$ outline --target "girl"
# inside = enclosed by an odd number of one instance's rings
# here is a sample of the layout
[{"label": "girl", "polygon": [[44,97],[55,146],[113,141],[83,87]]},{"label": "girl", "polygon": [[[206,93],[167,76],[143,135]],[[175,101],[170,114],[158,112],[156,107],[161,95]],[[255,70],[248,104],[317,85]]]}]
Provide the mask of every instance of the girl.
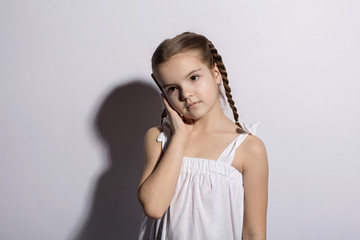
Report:
[{"label": "girl", "polygon": [[[145,167],[138,189],[138,198],[145,212],[140,229],[139,239],[203,240],[231,240],[266,239],[267,192],[268,186],[268,163],[266,149],[262,140],[254,135],[255,129],[244,128],[239,124],[237,110],[232,99],[226,70],[221,57],[213,45],[204,35],[186,32],[173,38],[163,41],[158,47],[152,57],[153,78],[160,89],[165,108],[162,117],[162,126],[150,128],[144,136]],[[224,113],[225,108],[220,100],[224,88],[229,105],[233,111],[235,123]]]}]

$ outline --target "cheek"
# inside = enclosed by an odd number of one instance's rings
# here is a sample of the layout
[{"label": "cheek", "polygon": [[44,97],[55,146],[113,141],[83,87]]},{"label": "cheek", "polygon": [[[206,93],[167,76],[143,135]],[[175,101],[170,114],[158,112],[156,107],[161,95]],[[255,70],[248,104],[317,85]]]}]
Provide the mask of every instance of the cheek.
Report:
[{"label": "cheek", "polygon": [[179,95],[177,93],[173,93],[174,94],[170,94],[168,97],[167,95],[167,98],[171,106],[177,110],[179,109],[179,104],[180,106],[179,99]]},{"label": "cheek", "polygon": [[209,97],[209,96],[214,94],[216,90],[217,92],[218,90],[218,89],[217,85],[211,84],[209,79],[206,80],[209,82],[206,82],[204,81],[199,84],[198,83],[197,89],[198,89],[202,90],[198,92],[200,94],[204,96]]},{"label": "cheek", "polygon": [[171,104],[174,104],[179,97],[177,92],[174,93],[168,94],[167,93],[167,98]]}]

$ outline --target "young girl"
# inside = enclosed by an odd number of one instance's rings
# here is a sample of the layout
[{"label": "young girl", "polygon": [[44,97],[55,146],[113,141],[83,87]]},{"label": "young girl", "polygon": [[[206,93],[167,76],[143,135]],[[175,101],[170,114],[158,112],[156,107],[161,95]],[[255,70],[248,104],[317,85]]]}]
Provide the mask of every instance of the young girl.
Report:
[{"label": "young girl", "polygon": [[[162,126],[150,128],[144,136],[145,167],[138,189],[138,198],[145,212],[140,229],[139,239],[201,240],[266,239],[266,224],[268,177],[268,163],[266,149],[262,140],[254,135],[255,129],[244,128],[239,124],[237,110],[232,99],[226,70],[221,57],[211,42],[202,35],[186,32],[173,38],[163,41],[158,47],[152,57],[153,78],[160,89],[165,108],[162,117]],[[233,112],[235,123],[224,113],[225,108],[221,100],[223,90]]]}]

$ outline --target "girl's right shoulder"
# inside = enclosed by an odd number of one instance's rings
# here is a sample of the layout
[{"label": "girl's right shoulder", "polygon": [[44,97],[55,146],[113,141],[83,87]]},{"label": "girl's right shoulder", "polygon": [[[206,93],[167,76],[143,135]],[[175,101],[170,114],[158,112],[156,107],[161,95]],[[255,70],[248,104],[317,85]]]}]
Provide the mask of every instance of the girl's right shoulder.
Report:
[{"label": "girl's right shoulder", "polygon": [[150,128],[146,131],[145,135],[145,139],[143,140],[155,140],[156,142],[156,139],[158,136],[163,130],[162,126],[155,126]]},{"label": "girl's right shoulder", "polygon": [[156,127],[152,127],[146,131],[144,138],[144,143],[145,151],[154,151],[155,148],[156,149],[160,149],[157,151],[154,152],[161,152],[161,142],[158,142],[157,139],[159,135],[163,130],[162,126],[154,126]]}]

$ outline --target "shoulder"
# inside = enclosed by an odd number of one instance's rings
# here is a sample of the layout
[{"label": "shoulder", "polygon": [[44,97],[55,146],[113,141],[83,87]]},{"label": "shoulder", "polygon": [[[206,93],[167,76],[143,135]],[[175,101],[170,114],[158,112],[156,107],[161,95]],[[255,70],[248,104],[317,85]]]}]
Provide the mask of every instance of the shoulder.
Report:
[{"label": "shoulder", "polygon": [[144,142],[145,148],[152,147],[155,145],[160,144],[156,140],[158,136],[162,131],[162,127],[160,126],[156,126],[149,128],[146,132],[144,136]]},{"label": "shoulder", "polygon": [[[160,126],[154,126],[156,127],[152,127],[147,130],[144,136],[144,148],[146,152],[150,152],[154,150],[155,147],[155,149],[159,148],[158,146],[161,146],[161,145],[161,143],[156,140],[159,135],[162,131],[162,127]],[[160,151],[161,149],[161,147],[160,147]]]},{"label": "shoulder", "polygon": [[161,132],[162,130],[162,126],[156,126],[149,128],[146,132],[144,138],[147,139],[153,139],[157,137]]},{"label": "shoulder", "polygon": [[242,145],[243,145],[242,151],[244,156],[243,169],[245,171],[254,166],[258,167],[263,166],[261,167],[267,168],[268,163],[267,152],[265,144],[260,138],[254,135],[250,134],[245,138],[245,139]]},{"label": "shoulder", "polygon": [[254,168],[251,166],[261,165],[265,167],[267,167],[267,154],[266,147],[263,141],[258,137],[254,135],[250,134],[248,134],[244,140],[237,149],[236,152],[233,165],[236,168],[243,174],[246,170]]},{"label": "shoulder", "polygon": [[162,151],[161,144],[161,142],[158,142],[157,139],[158,135],[160,134],[162,130],[162,126],[158,126],[150,128],[146,132],[144,138],[144,144],[145,164],[145,169],[149,168],[152,169],[156,166],[155,165],[158,161]]},{"label": "shoulder", "polygon": [[243,145],[245,145],[245,149],[246,149],[248,154],[253,155],[257,155],[266,153],[266,147],[264,142],[258,137],[254,135],[250,134],[244,139]]}]

